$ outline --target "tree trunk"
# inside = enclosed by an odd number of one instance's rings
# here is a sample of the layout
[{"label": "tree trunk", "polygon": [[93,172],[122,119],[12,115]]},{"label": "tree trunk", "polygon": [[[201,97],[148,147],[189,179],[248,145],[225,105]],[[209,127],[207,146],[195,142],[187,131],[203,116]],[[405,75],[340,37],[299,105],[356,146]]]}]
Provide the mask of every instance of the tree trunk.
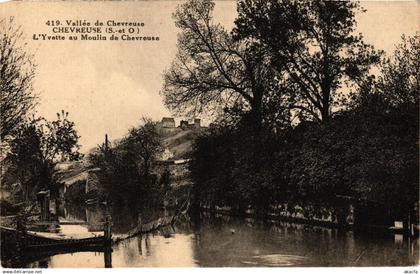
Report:
[{"label": "tree trunk", "polygon": [[252,108],[251,113],[252,119],[251,117],[252,127],[254,132],[254,136],[257,137],[261,131],[262,123],[262,105],[263,93],[262,91],[258,91],[254,93],[254,98],[251,106]]},{"label": "tree trunk", "polygon": [[325,122],[329,120],[330,116],[329,106],[329,102],[324,102],[324,105],[321,110],[321,116],[322,122]]},{"label": "tree trunk", "polygon": [[252,144],[253,148],[252,149],[253,157],[253,161],[255,169],[257,169],[260,165],[259,161],[260,159],[260,155],[263,142],[261,132],[262,134],[262,92],[261,95],[256,95],[254,96],[254,100],[252,105],[251,118],[250,120],[251,124]]}]

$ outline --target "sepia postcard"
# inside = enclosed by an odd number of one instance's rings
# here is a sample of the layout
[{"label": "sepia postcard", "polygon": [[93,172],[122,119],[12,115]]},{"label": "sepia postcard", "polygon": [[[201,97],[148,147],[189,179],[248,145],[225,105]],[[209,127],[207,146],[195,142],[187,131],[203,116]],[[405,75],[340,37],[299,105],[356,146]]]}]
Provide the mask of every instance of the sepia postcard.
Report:
[{"label": "sepia postcard", "polygon": [[1,272],[13,274],[24,273],[22,269],[51,269],[100,268],[236,268],[245,269],[257,267],[313,271],[317,269],[359,271],[360,267],[376,267],[397,273],[419,273],[419,120],[420,64],[420,1],[183,0],[126,1],[0,1],[0,183]]}]

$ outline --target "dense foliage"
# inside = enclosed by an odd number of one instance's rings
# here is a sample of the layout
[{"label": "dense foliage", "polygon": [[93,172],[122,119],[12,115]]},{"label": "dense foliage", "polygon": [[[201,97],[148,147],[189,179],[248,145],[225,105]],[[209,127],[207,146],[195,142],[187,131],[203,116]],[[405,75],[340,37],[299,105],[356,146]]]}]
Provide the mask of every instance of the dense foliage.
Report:
[{"label": "dense foliage", "polygon": [[[293,213],[298,211],[308,218],[331,218],[344,226],[352,209],[355,224],[369,224],[390,225],[393,220],[416,220],[414,212],[418,206],[418,115],[420,42],[418,35],[404,38],[391,57],[381,59],[382,53],[364,43],[362,34],[355,34],[356,14],[363,11],[358,2],[338,1],[238,1],[238,16],[232,33],[227,33],[212,19],[213,2],[195,0],[180,6],[175,15],[181,34],[178,46],[180,52],[171,68],[165,75],[164,95],[166,104],[177,111],[199,106],[199,110],[223,103],[223,110],[219,112],[219,123],[196,140],[190,169],[194,182],[195,208],[225,206],[240,214],[251,208],[259,217],[278,207]],[[257,107],[246,96],[262,95]],[[369,72],[375,64],[381,73],[375,77]],[[252,75],[263,77],[264,81],[245,76],[244,69]],[[232,103],[222,98],[234,98]]]},{"label": "dense foliage", "polygon": [[251,130],[244,127],[239,129],[228,127],[215,127],[210,129],[208,133],[198,138],[195,143],[191,166],[192,176],[195,183],[194,187],[197,203],[211,208],[215,206],[226,206],[232,208],[236,214],[242,215],[249,206],[263,214],[268,212],[270,206],[280,202],[285,199],[282,191],[285,187],[281,172],[283,161],[277,161],[285,154],[280,150],[282,144],[278,142],[278,136],[272,135],[268,131],[261,135],[260,145],[257,152]]},{"label": "dense foliage", "polygon": [[[373,222],[390,224],[393,219],[405,219],[418,201],[417,122],[417,112],[409,113],[398,108],[393,108],[385,105],[380,98],[376,96],[357,108],[338,115],[328,123],[318,124],[302,124],[294,130],[290,144],[287,148],[289,152],[286,173],[290,189],[290,199],[295,203],[304,203],[312,214],[318,215],[322,214],[323,209],[328,208],[339,214],[343,210],[348,212],[350,204],[362,207],[374,206],[381,209],[381,214],[377,211],[371,212],[374,219],[368,221]],[[367,221],[363,219],[354,221]]]},{"label": "dense foliage", "polygon": [[53,183],[52,175],[54,171],[54,167],[57,162],[65,160],[78,160],[81,156],[78,151],[78,136],[74,127],[74,123],[68,119],[68,113],[63,112],[57,114],[57,119],[53,121],[48,121],[43,118],[35,118],[23,123],[16,129],[13,137],[10,141],[10,149],[3,163],[5,168],[4,180],[1,182],[7,185],[10,190],[21,198],[26,200],[32,198],[37,191],[45,189],[53,189]]},{"label": "dense foliage", "polygon": [[100,183],[105,189],[104,197],[118,205],[128,205],[144,207],[152,207],[160,204],[163,195],[161,185],[154,171],[156,160],[162,151],[161,141],[155,125],[152,121],[145,119],[142,124],[138,127],[131,129],[126,137],[118,141],[114,145],[104,144],[98,147],[95,152],[90,155],[89,159],[92,165],[100,169],[99,176]]}]

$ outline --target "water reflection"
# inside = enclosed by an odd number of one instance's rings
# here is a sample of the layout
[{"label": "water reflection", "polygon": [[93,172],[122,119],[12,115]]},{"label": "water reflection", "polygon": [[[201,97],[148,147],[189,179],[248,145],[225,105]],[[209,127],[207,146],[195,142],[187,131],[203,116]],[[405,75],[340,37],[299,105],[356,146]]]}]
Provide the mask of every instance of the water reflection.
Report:
[{"label": "water reflection", "polygon": [[[64,254],[49,255],[42,258],[38,257],[25,265],[27,267],[49,267],[53,268],[66,267],[182,267],[248,267],[261,266],[274,267],[307,266],[373,266],[414,265],[419,262],[419,241],[407,239],[396,235],[373,235],[358,236],[351,232],[339,234],[336,230],[286,223],[260,224],[251,219],[239,221],[226,216],[219,216],[215,218],[205,218],[191,222],[187,220],[178,222],[172,227],[166,227],[154,233],[139,236],[121,242],[107,250],[77,252]],[[80,232],[89,233],[98,228],[103,219],[106,210],[102,205],[83,209],[68,207],[63,220],[86,221],[86,225],[70,225],[61,227],[62,232]],[[113,234],[125,233],[135,226],[138,220],[138,215],[135,211],[127,209],[112,209]]]},{"label": "water reflection", "polygon": [[129,239],[114,246],[112,252],[84,252],[55,255],[27,266],[32,267],[105,267],[143,267],[193,267],[197,266],[212,267],[221,267],[225,266],[240,267],[266,266],[270,267],[295,266],[373,266],[412,265],[418,263],[418,240],[412,241],[395,242],[393,238],[362,238],[356,237],[351,232],[341,236],[333,230],[318,228],[310,228],[302,226],[282,223],[268,226],[230,220],[207,220],[198,226],[187,223],[180,223],[175,227]]}]

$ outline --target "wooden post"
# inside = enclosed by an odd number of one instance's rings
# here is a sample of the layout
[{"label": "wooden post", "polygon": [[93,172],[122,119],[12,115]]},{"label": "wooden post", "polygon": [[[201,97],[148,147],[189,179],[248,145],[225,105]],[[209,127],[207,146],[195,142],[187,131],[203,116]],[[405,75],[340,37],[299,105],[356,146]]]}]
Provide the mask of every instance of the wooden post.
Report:
[{"label": "wooden post", "polygon": [[41,221],[49,221],[50,215],[50,192],[49,190],[47,191],[41,191],[37,193],[37,197],[41,210]]},{"label": "wooden post", "polygon": [[104,236],[106,244],[110,244],[112,240],[112,228],[111,230],[112,224],[112,220],[110,215],[107,215],[106,217],[104,229]]},{"label": "wooden post", "polygon": [[16,244],[18,260],[19,261],[23,260],[26,246],[26,231],[25,216],[21,215],[19,215],[16,220]]},{"label": "wooden post", "polygon": [[105,247],[104,254],[104,260],[105,268],[112,268],[112,249],[109,245],[108,247]]}]

